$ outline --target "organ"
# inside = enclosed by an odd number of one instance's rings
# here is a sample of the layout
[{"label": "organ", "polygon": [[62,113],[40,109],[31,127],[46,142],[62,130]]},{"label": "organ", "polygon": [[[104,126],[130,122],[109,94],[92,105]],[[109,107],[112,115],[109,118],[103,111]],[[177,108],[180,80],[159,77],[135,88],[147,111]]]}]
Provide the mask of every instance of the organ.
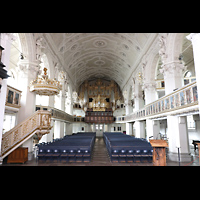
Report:
[{"label": "organ", "polygon": [[88,123],[101,124],[105,123],[106,124],[110,124],[114,122],[113,111],[116,109],[120,108],[119,104],[124,102],[123,96],[120,88],[117,83],[112,80],[98,79],[94,79],[96,80],[87,80],[84,82],[82,84],[79,88],[78,97],[80,106],[85,112],[85,122]]},{"label": "organ", "polygon": [[106,111],[106,109],[111,109],[115,110],[117,107],[117,102],[123,102],[123,96],[121,92],[120,88],[117,83],[112,80],[97,79],[94,80],[86,81],[79,87],[78,98],[82,108],[92,109],[94,111]]}]

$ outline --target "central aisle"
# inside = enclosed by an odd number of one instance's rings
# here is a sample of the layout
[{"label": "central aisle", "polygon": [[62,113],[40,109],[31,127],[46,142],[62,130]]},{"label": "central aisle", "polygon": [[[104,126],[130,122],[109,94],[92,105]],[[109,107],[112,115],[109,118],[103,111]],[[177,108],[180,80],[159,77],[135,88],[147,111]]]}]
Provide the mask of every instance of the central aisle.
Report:
[{"label": "central aisle", "polygon": [[92,157],[91,164],[100,165],[109,165],[111,164],[108,153],[107,154],[107,150],[104,142],[103,137],[96,137],[95,143],[94,145]]}]

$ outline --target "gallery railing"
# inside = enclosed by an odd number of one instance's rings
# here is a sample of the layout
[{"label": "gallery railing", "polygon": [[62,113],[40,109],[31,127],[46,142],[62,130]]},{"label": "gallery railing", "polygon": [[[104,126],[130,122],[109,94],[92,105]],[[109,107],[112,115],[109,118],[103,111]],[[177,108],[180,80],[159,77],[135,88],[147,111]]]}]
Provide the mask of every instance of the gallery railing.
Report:
[{"label": "gallery railing", "polygon": [[47,106],[36,105],[36,111],[39,110],[47,110],[51,112],[52,119],[57,119],[62,120],[68,122],[72,122],[74,121],[74,117],[71,115],[61,110],[57,109],[53,107]]},{"label": "gallery railing", "polygon": [[167,114],[169,112],[173,111],[178,110],[196,105],[198,105],[198,100],[197,85],[195,80],[194,82],[190,83],[175,91],[167,95],[166,95],[159,99],[145,106],[141,109],[130,114],[131,115],[117,117],[115,122],[120,122],[133,121],[138,120],[142,118],[150,117],[150,118],[163,113],[163,114]]},{"label": "gallery railing", "polygon": [[[157,79],[155,80],[156,84],[156,90],[165,90],[165,83],[164,79]],[[195,81],[196,81],[196,77],[194,76],[192,77],[184,77],[184,81],[183,79],[184,83],[184,85],[191,83]]]}]

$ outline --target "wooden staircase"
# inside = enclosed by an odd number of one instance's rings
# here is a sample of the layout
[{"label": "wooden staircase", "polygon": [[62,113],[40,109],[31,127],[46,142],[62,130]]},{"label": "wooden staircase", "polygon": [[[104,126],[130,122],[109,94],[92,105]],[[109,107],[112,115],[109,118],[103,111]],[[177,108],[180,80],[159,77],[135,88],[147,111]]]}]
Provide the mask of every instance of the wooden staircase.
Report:
[{"label": "wooden staircase", "polygon": [[49,111],[39,110],[38,110],[31,116],[4,134],[3,134],[2,138],[1,153],[1,159],[3,159],[7,156],[13,151],[21,145],[35,134],[37,134],[40,139],[43,135],[44,135],[49,133],[51,128],[52,128],[51,123],[51,114]]}]

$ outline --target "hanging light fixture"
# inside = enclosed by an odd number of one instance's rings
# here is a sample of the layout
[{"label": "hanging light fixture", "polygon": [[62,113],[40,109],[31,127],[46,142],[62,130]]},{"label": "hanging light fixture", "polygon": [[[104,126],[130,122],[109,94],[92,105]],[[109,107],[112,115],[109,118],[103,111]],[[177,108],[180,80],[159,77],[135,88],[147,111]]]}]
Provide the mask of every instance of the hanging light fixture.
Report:
[{"label": "hanging light fixture", "polygon": [[74,102],[77,103],[78,99],[78,95],[76,91],[73,91],[72,96]]},{"label": "hanging light fixture", "polygon": [[[72,94],[72,96],[74,103],[78,103],[78,95],[76,91],[77,90],[74,90]],[[75,67],[75,87],[76,89],[76,65]]]},{"label": "hanging light fixture", "polygon": [[47,73],[47,68],[45,68],[43,69],[44,73],[42,76],[39,76],[34,80],[30,82],[30,90],[31,92],[35,92],[36,94],[48,96],[56,95],[60,93],[60,90],[62,90],[62,86],[60,82],[54,79],[49,79]]}]

